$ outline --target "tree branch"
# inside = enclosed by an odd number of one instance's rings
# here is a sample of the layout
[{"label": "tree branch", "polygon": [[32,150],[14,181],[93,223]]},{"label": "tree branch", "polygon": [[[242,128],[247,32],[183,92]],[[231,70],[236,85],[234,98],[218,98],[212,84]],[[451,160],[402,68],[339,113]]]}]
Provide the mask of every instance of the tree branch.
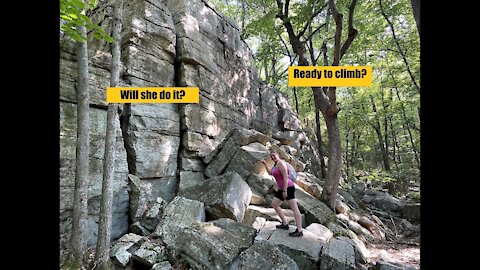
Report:
[{"label": "tree branch", "polygon": [[340,61],[340,47],[342,30],[343,14],[339,13],[336,7],[334,0],[328,0],[329,7],[330,9],[336,25],[336,28],[334,40],[334,57],[333,61],[332,66],[338,66]]},{"label": "tree branch", "polygon": [[309,65],[308,61],[305,57],[305,48],[303,44],[299,39],[297,35],[295,35],[293,27],[288,17],[288,10],[289,0],[286,0],[285,7],[285,14],[281,13],[283,8],[281,4],[281,0],[277,0],[277,4],[279,11],[279,12],[276,17],[281,19],[285,28],[286,28],[289,38],[290,43],[292,47],[292,50],[297,54],[299,58],[298,62],[300,66],[307,66]]},{"label": "tree branch", "polygon": [[311,39],[314,34],[316,34],[316,32],[318,32],[322,27],[326,25],[326,23],[325,23],[321,25],[311,33],[309,35],[306,39],[305,37],[305,41],[303,42],[305,42]]},{"label": "tree branch", "polygon": [[357,36],[358,32],[353,26],[353,19],[354,11],[356,4],[357,0],[352,0],[352,1],[349,7],[349,12],[348,23],[349,31],[347,39],[343,45],[341,49],[340,58],[341,59],[348,49],[355,38]]},{"label": "tree branch", "polygon": [[326,4],[323,6],[318,10],[313,13],[312,14],[310,18],[305,25],[303,29],[299,32],[298,37],[304,36],[303,35],[308,28],[310,27],[311,23],[316,16],[321,12],[323,11],[323,9],[328,5]]},{"label": "tree branch", "polygon": [[379,1],[381,12],[383,16],[386,20],[390,27],[391,28],[393,37],[401,56],[406,66],[408,72],[415,87],[419,94],[420,92],[420,87],[417,83],[410,69],[409,64],[406,58],[406,56],[403,52],[401,48],[400,44],[396,35],[394,27],[392,23],[389,19],[385,12],[384,8],[382,4],[382,0],[379,0]]}]

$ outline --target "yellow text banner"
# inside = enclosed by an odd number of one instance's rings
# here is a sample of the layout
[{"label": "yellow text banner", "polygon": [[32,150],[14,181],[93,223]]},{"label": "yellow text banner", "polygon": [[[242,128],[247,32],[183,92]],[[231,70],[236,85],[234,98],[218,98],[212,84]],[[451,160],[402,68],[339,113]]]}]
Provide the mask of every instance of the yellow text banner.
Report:
[{"label": "yellow text banner", "polygon": [[107,87],[107,103],[199,103],[199,87]]},{"label": "yellow text banner", "polygon": [[372,83],[372,66],[290,66],[288,69],[288,86],[318,87],[325,86],[337,87],[346,86],[370,86]]}]

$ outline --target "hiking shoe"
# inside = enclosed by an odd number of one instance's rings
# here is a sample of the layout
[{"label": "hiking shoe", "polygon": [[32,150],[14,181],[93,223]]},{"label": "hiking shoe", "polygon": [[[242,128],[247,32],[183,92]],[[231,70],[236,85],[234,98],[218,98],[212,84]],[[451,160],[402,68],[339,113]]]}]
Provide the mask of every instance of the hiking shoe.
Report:
[{"label": "hiking shoe", "polygon": [[289,225],[287,224],[283,224],[283,223],[279,225],[276,225],[276,228],[281,229],[289,230],[287,229],[289,229]]},{"label": "hiking shoe", "polygon": [[298,237],[303,236],[303,232],[299,232],[297,228],[294,232],[290,232],[289,235],[290,236],[294,237]]}]

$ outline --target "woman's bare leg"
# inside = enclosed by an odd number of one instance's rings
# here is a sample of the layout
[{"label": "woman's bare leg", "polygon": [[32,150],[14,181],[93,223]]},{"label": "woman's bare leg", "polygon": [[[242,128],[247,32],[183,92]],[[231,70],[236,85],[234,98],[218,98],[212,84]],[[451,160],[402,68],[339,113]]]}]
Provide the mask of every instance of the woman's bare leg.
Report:
[{"label": "woman's bare leg", "polygon": [[302,230],[302,225],[301,214],[298,207],[297,201],[294,197],[294,199],[288,200],[287,201],[290,207],[294,213],[295,220],[296,222],[297,229],[300,233]]},{"label": "woman's bare leg", "polygon": [[282,224],[287,224],[287,221],[282,209],[281,210],[280,204],[281,206],[282,201],[275,197],[274,198],[271,205],[275,210],[277,214],[278,214],[282,221]]}]

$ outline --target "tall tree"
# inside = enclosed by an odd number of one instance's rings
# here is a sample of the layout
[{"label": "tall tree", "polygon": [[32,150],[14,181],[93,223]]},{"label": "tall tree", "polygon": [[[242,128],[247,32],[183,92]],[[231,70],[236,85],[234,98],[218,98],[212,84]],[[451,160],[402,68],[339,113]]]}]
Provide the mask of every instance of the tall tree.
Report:
[{"label": "tall tree", "polygon": [[[83,255],[86,250],[86,221],[88,212],[87,208],[88,196],[89,170],[89,143],[90,139],[89,132],[90,127],[89,104],[89,87],[88,83],[89,79],[88,48],[86,39],[83,41],[77,41],[77,131],[76,154],[76,165],[75,182],[73,206],[73,217],[71,235],[71,254],[74,262],[80,264],[83,258]],[[79,25],[78,29],[82,37],[86,37],[87,33],[85,25]],[[81,12],[84,14],[85,10]]]},{"label": "tall tree", "polygon": [[414,157],[417,164],[417,168],[420,169],[420,160],[417,148],[416,148],[412,133],[412,132],[409,126],[409,122],[405,111],[405,107],[404,106],[398,90],[399,89],[395,88],[397,97],[399,102],[400,102],[400,107],[401,109],[404,122],[404,127],[405,129],[408,133],[413,153],[414,153]]},{"label": "tall tree", "polygon": [[[112,269],[110,258],[110,248],[112,221],[113,187],[114,173],[114,163],[115,151],[116,133],[115,122],[118,121],[117,112],[117,104],[113,103],[108,103],[107,120],[104,157],[103,164],[103,171],[102,192],[99,219],[99,223],[97,241],[95,256],[95,269]],[[111,74],[110,79],[110,86],[114,87],[118,85],[120,72],[120,60],[121,52],[120,48],[121,42],[121,36],[120,36],[122,25],[121,21],[122,17],[123,0],[116,0],[114,7],[114,14],[113,18],[114,22],[112,33],[113,40],[112,49]]]},{"label": "tall tree", "polygon": [[90,128],[89,105],[89,68],[88,45],[87,30],[97,39],[103,39],[110,43],[113,39],[106,34],[102,27],[92,22],[87,12],[94,9],[97,4],[96,0],[60,0],[60,6],[61,30],[64,35],[65,40],[69,37],[77,42],[77,85],[76,89],[77,105],[77,130],[76,153],[76,165],[72,220],[72,224],[70,240],[69,265],[80,268],[87,244],[86,241],[86,220],[88,212],[87,206],[88,202],[89,166],[89,132]]},{"label": "tall tree", "polygon": [[375,120],[376,121],[372,122],[372,126],[374,129],[377,135],[378,140],[382,155],[384,167],[386,171],[390,171],[390,165],[387,150],[385,146],[385,142],[384,142],[381,130],[380,122],[378,116],[376,107],[374,99],[372,95],[370,95],[371,104],[373,109]]},{"label": "tall tree", "polygon": [[[318,87],[311,87],[315,97],[315,104],[320,110],[326,123],[329,142],[329,155],[327,176],[324,183],[323,190],[320,198],[330,209],[335,209],[335,203],[341,172],[341,166],[342,162],[341,153],[341,144],[340,131],[337,116],[339,109],[336,99],[336,87],[324,87],[323,89]],[[281,21],[287,32],[292,50],[298,55],[298,66],[310,66],[309,60],[306,57],[306,52],[305,43],[301,39],[313,20],[323,9],[323,7],[316,7],[300,32],[296,34],[293,26],[289,17],[290,0],[286,0],[284,5],[281,0],[277,0],[278,13],[277,16]],[[343,24],[343,15],[338,11],[334,0],[328,0],[328,7],[335,22],[335,28],[333,61],[331,66],[338,66],[341,59],[348,49],[356,36],[358,32],[353,26],[353,15],[356,3],[356,0],[352,0],[349,8],[348,35],[343,45],[341,41]]]}]

